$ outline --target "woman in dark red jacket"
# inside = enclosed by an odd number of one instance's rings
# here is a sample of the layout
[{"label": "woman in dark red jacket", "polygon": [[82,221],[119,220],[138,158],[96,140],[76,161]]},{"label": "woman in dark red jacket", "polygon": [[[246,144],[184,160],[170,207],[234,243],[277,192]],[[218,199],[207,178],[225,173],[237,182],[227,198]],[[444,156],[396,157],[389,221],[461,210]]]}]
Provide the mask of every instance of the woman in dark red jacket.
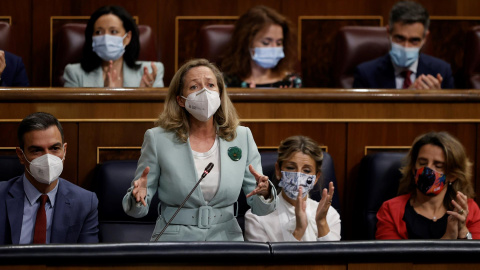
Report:
[{"label": "woman in dark red jacket", "polygon": [[468,159],[461,143],[451,135],[445,132],[430,132],[416,138],[406,160],[406,166],[401,169],[403,176],[400,181],[399,196],[383,203],[377,214],[377,224],[376,239],[480,239],[480,211],[478,205],[473,201],[474,193],[472,183],[471,163]]}]

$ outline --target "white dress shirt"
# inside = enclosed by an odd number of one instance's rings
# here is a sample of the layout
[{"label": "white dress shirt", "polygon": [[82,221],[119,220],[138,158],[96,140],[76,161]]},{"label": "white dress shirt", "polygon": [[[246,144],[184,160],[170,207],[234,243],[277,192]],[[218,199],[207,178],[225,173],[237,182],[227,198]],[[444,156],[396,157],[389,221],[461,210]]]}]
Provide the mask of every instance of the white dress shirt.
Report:
[{"label": "white dress shirt", "polygon": [[[253,215],[249,209],[245,215],[245,239],[249,241],[266,242],[299,241],[293,236],[293,232],[296,226],[295,207],[286,201],[281,193],[278,197],[278,202],[277,209],[269,215],[263,216]],[[315,219],[318,202],[308,198],[306,201],[306,211],[308,222],[307,230],[300,241],[336,241],[341,239],[341,223],[339,213],[332,207],[329,208],[326,219],[330,230],[328,234],[322,237],[318,237],[318,233]]]}]

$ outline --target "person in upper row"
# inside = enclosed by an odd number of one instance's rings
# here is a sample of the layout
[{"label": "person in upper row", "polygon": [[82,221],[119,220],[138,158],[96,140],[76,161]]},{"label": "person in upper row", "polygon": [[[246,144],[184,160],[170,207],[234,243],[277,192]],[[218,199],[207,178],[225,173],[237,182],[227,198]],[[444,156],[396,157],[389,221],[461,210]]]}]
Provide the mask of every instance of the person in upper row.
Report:
[{"label": "person in upper row", "polygon": [[130,14],[124,8],[117,6],[104,6],[95,11],[89,19],[85,32],[85,41],[81,63],[66,65],[64,73],[65,87],[164,87],[163,80],[164,68],[162,63],[158,62],[153,62],[137,61],[140,49],[139,34],[138,28]]},{"label": "person in upper row", "polygon": [[425,43],[429,33],[428,29],[430,21],[428,12],[423,6],[418,3],[410,1],[400,1],[395,4],[390,12],[389,24],[387,27],[391,43],[391,48],[389,54],[379,58],[360,64],[355,70],[353,88],[390,88],[403,89],[407,88],[414,89],[444,89],[455,88],[450,65],[444,61],[418,52]]},{"label": "person in upper row", "polygon": [[321,169],[323,158],[323,152],[316,142],[306,136],[292,136],[281,142],[278,151],[279,155],[275,167],[275,174],[281,188],[277,209],[269,215],[263,216],[254,215],[249,209],[245,215],[245,237],[247,241],[268,242],[295,241],[336,241],[340,240],[341,223],[339,213],[331,206],[334,190],[333,182],[329,182],[329,189],[322,190],[322,199],[318,202],[308,198],[308,194],[318,181],[321,175]]},{"label": "person in upper row", "polygon": [[383,203],[377,214],[377,224],[376,239],[480,239],[480,209],[473,199],[474,193],[472,182],[472,164],[468,159],[461,143],[451,135],[445,132],[430,132],[416,138],[406,158],[405,166],[401,169],[403,176],[400,182],[398,194],[401,195]]},{"label": "person in upper row", "polygon": [[22,58],[9,52],[0,49],[0,87],[7,87],[14,86],[12,87],[25,86],[29,86],[29,81],[26,72],[25,67],[23,63]]},{"label": "person in upper row", "polygon": [[302,81],[300,77],[294,73],[294,68],[296,61],[294,46],[294,37],[292,25],[285,17],[269,7],[261,6],[257,6],[252,8],[240,17],[235,26],[233,35],[222,60],[222,71],[224,72],[225,82],[228,87],[257,88],[286,88],[290,87],[297,88],[301,87]]}]

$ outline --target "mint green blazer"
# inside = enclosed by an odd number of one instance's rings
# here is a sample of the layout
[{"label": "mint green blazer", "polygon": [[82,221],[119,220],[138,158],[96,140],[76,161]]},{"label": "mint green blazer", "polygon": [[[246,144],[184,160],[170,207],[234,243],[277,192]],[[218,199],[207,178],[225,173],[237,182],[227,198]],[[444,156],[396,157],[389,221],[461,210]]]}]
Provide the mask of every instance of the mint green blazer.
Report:
[{"label": "mint green blazer", "polygon": [[[139,178],[146,167],[150,166],[150,171],[147,177],[148,181],[147,188],[146,206],[136,202],[131,193],[133,189],[133,180],[132,186],[124,197],[122,203],[124,210],[128,215],[139,218],[147,214],[153,196],[157,192],[161,205],[162,213],[166,213],[165,207],[178,207],[186,197],[200,177],[195,168],[192,151],[189,143],[179,142],[174,133],[166,131],[159,126],[146,131],[135,175],[135,179]],[[246,194],[250,193],[256,186],[256,180],[249,170],[247,165],[252,164],[256,171],[262,172],[260,155],[249,128],[240,126],[237,130],[237,136],[233,141],[228,142],[220,138],[220,164],[214,164],[220,167],[220,181],[218,191],[212,200],[207,204],[199,186],[194,192],[183,208],[187,209],[197,209],[201,207],[211,207],[215,209],[223,209],[232,207],[237,200],[241,190]],[[171,224],[158,241],[243,241],[242,231],[235,217],[231,216],[226,221],[204,228],[194,225],[185,225]],[[259,215],[267,215],[275,210],[277,199],[275,190],[272,186],[273,199],[268,201],[257,195],[252,196],[246,200],[251,207],[253,213]],[[169,218],[158,217],[151,241],[154,241],[158,233],[163,229]],[[240,160],[236,161],[229,157],[228,152],[229,147],[238,147],[243,151]]]},{"label": "mint green blazer", "polygon": [[[103,72],[101,66],[88,73],[84,71],[79,63],[74,64],[68,64],[65,68],[63,76],[64,80],[65,80],[64,87],[104,87]],[[151,61],[137,61],[136,63],[141,65],[141,67],[137,69],[133,69],[127,66],[125,62],[123,62],[123,87],[139,87],[143,73],[144,67],[148,68],[149,72],[152,72]],[[162,63],[158,62],[154,62],[157,67],[157,75],[153,87],[164,87],[163,80],[164,68]]]}]

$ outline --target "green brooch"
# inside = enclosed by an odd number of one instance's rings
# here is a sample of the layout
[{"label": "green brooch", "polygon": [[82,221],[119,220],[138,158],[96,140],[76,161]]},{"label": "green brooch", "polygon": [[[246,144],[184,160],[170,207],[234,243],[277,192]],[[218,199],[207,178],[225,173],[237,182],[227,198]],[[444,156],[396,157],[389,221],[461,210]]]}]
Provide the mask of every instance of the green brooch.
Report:
[{"label": "green brooch", "polygon": [[228,155],[233,161],[237,161],[241,159],[242,155],[242,150],[239,148],[235,146],[236,147],[230,147],[228,150]]}]

